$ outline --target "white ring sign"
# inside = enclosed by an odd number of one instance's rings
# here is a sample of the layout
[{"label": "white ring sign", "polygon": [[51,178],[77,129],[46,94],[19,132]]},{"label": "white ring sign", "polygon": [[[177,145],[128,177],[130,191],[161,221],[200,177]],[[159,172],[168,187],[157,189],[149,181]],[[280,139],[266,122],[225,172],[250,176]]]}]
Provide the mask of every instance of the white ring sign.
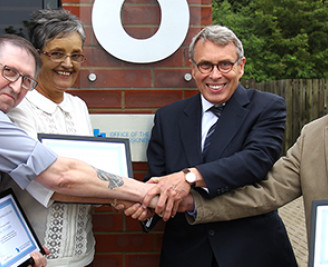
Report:
[{"label": "white ring sign", "polygon": [[149,63],[158,61],[166,58],[173,54],[182,44],[188,32],[190,16],[187,0],[157,0],[161,10],[161,21],[157,32],[151,37],[147,39],[136,39],[127,34],[123,27],[121,19],[121,10],[125,0],[95,0],[92,11],[92,26],[97,40],[106,51],[116,57],[122,60],[135,63]]}]

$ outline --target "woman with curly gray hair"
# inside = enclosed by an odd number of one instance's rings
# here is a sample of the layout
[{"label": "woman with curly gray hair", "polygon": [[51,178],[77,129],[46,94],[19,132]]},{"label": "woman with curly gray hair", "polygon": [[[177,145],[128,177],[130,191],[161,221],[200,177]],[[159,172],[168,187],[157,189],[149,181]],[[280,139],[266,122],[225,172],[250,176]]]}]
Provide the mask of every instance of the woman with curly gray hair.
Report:
[{"label": "woman with curly gray hair", "polygon": [[[42,65],[37,80],[38,84],[35,90],[28,92],[26,97],[18,107],[9,112],[9,117],[32,137],[37,138],[37,133],[44,133],[78,135],[93,135],[87,107],[84,101],[66,92],[76,81],[81,65],[85,60],[83,53],[83,47],[85,36],[83,25],[79,19],[64,9],[48,10],[44,9],[35,12],[30,22],[29,34],[31,41],[40,54]],[[51,251],[47,258],[48,266],[68,266],[73,267],[92,266],[95,250],[95,240],[92,230],[91,205],[66,204],[55,201],[60,199],[58,195],[34,182],[27,188],[28,192],[20,190],[9,178],[8,185],[14,188],[41,242]]]}]

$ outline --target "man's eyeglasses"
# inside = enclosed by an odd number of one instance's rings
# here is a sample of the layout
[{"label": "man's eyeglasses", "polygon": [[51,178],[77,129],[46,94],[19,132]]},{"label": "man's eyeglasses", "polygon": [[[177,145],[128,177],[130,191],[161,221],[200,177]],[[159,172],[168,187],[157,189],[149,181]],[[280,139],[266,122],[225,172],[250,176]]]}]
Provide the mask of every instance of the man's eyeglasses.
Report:
[{"label": "man's eyeglasses", "polygon": [[79,53],[74,53],[70,55],[68,54],[66,54],[60,51],[56,51],[48,52],[40,50],[39,51],[39,52],[49,57],[52,61],[57,62],[61,62],[65,60],[68,56],[74,62],[82,63],[83,62],[87,59],[86,58],[83,54]]},{"label": "man's eyeglasses", "polygon": [[27,76],[21,74],[15,69],[7,66],[0,63],[1,66],[3,66],[1,73],[4,78],[11,82],[15,82],[16,81],[21,77],[22,77],[21,87],[25,89],[26,90],[31,90],[35,88],[37,86],[38,82],[35,80]]},{"label": "man's eyeglasses", "polygon": [[218,70],[224,73],[226,73],[232,70],[233,66],[238,62],[240,58],[237,59],[237,60],[233,62],[227,61],[221,61],[216,64],[206,61],[202,61],[198,63],[195,62],[193,58],[192,61],[194,65],[195,65],[200,72],[204,74],[208,74],[212,72],[214,68],[214,66],[216,66]]}]

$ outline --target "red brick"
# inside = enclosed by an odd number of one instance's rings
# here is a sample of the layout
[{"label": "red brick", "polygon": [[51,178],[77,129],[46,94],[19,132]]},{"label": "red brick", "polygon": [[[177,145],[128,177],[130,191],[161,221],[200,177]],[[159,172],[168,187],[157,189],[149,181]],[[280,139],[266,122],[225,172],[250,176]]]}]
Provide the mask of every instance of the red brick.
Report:
[{"label": "red brick", "polygon": [[87,59],[84,64],[83,62],[82,68],[88,67],[86,68],[90,69],[90,67],[111,67],[109,68],[116,67],[120,67],[123,65],[121,60],[118,59],[109,54],[107,51],[100,47],[95,47],[97,48],[91,47],[88,47],[84,48],[84,53]]},{"label": "red brick", "polygon": [[212,5],[212,0],[188,0],[188,3],[191,4],[196,4],[200,5],[198,4],[207,5]]},{"label": "red brick", "polygon": [[126,267],[150,267],[159,266],[160,254],[161,253],[158,253],[154,254],[132,254],[126,255]]},{"label": "red brick", "polygon": [[121,107],[121,93],[120,91],[98,90],[70,90],[69,92],[73,95],[75,95],[83,99],[87,104],[88,108],[117,108]]},{"label": "red brick", "polygon": [[126,0],[125,3],[126,4],[157,4],[157,1],[155,0]]},{"label": "red brick", "polygon": [[128,232],[137,231],[142,232],[142,227],[140,223],[141,222],[135,219],[130,218],[132,217],[126,217],[125,215],[126,227],[126,231]]},{"label": "red brick", "polygon": [[[202,0],[201,3],[205,5],[206,4],[212,6],[212,0]],[[198,0],[196,0],[196,1],[197,1]]]},{"label": "red brick", "polygon": [[132,167],[134,171],[134,179],[136,179],[140,181],[143,181],[145,176],[148,169],[148,166],[146,162],[133,162],[132,165],[133,163]]},{"label": "red brick", "polygon": [[70,4],[68,3],[85,3],[94,2],[91,0],[62,0],[61,3],[62,1],[62,6],[64,7],[66,6]]},{"label": "red brick", "polygon": [[133,168],[135,171],[138,170],[147,170],[148,168],[147,162],[133,162]]},{"label": "red brick", "polygon": [[[139,221],[130,217],[128,217],[124,215],[126,222],[126,231],[128,232],[135,231],[139,231],[143,233],[142,226],[141,226]],[[161,220],[154,226],[155,227],[151,230],[153,231],[147,234],[158,234],[158,233],[162,234],[165,227],[165,222]]]},{"label": "red brick", "polygon": [[[137,69],[146,69],[148,70],[154,68],[163,68],[180,67],[185,65],[189,67],[189,63],[185,64],[185,59],[184,50],[181,48],[179,49],[170,56],[160,61],[144,64],[139,64],[128,62],[123,61],[116,58],[111,55],[104,49],[98,49],[100,50],[95,52],[93,48],[86,48],[84,49],[87,59],[87,61],[83,64],[83,68],[88,68],[86,67],[97,65],[97,66],[120,67],[124,70],[127,70],[127,68],[133,71]],[[188,59],[188,54],[186,54],[186,58]],[[96,63],[100,60],[100,64]],[[104,59],[101,58],[103,55]]]},{"label": "red brick", "polygon": [[162,247],[163,235],[162,233],[156,233],[155,235],[154,233],[155,243],[155,250],[159,250],[160,251]]},{"label": "red brick", "polygon": [[189,91],[186,90],[184,94],[186,99],[187,98],[188,98],[192,96],[197,94],[198,92],[199,94],[199,90],[187,90]]},{"label": "red brick", "polygon": [[[75,86],[78,86],[84,88],[142,88],[151,86],[151,70],[143,69],[131,69],[123,68],[125,69],[114,70],[110,69],[104,70],[106,69],[99,69],[92,71],[84,70],[84,69],[80,71],[79,80],[79,84]],[[88,76],[91,72],[95,73],[97,77],[96,81],[92,82],[88,81]]]},{"label": "red brick", "polygon": [[123,223],[122,225],[123,219],[123,214],[121,213],[114,213],[104,214],[97,212],[92,216],[93,220],[93,230],[97,232],[98,231],[122,231],[123,229]]},{"label": "red brick", "polygon": [[[198,26],[191,26],[189,29],[188,34],[187,32],[187,36],[185,40],[185,41],[188,45],[189,48],[189,43],[190,45],[192,38],[204,27]],[[188,50],[187,50],[185,55],[186,57],[187,60],[188,58]]]},{"label": "red brick", "polygon": [[98,267],[122,267],[124,266],[123,263],[124,256],[121,254],[100,255],[98,255],[96,254],[95,257],[93,264],[93,266]]},{"label": "red brick", "polygon": [[134,252],[141,251],[139,252],[152,251],[153,249],[153,235],[144,233],[135,233],[113,234],[99,234],[95,233],[96,241],[96,250],[99,252],[124,252],[122,251],[130,252]]},{"label": "red brick", "polygon": [[[131,232],[136,231],[143,232],[142,227],[140,224],[140,221],[131,218],[124,215],[126,223],[126,230],[127,232]],[[150,233],[147,234],[158,234],[159,232],[161,235],[165,227],[165,222],[161,220],[154,226],[154,227]]]},{"label": "red brick", "polygon": [[79,97],[84,100],[87,104],[88,108],[117,108],[121,107],[121,91],[117,90],[69,90],[69,94],[70,93]]},{"label": "red brick", "polygon": [[71,5],[65,5],[64,8],[69,11],[76,16],[85,24],[91,24],[91,16],[92,6],[78,6],[74,5],[70,6]]},{"label": "red brick", "polygon": [[212,7],[210,6],[208,7],[203,7],[201,13],[201,14],[202,22],[201,20],[202,25],[207,25],[212,23]]},{"label": "red brick", "polygon": [[209,7],[199,6],[194,6],[190,8],[190,20],[193,22],[192,25],[207,25],[212,23],[212,9],[209,5]]},{"label": "red brick", "polygon": [[101,206],[99,206],[95,207],[95,211],[96,213],[99,212],[111,212],[115,210],[110,206],[104,205]]},{"label": "red brick", "polygon": [[80,6],[72,5],[68,5],[67,3],[64,7],[65,9],[69,11],[74,15],[80,18],[81,21],[80,10]]},{"label": "red brick", "polygon": [[182,99],[182,92],[180,91],[168,90],[137,90],[139,91],[131,90],[127,90],[125,93],[125,106],[128,108],[158,108],[163,106],[174,102],[180,99]]},{"label": "red brick", "polygon": [[193,80],[188,82],[184,79],[184,75],[187,73],[191,73],[191,72],[190,68],[187,68],[183,69],[163,69],[155,70],[154,77],[155,82],[154,86],[158,88],[191,88],[195,87],[195,84]]},{"label": "red brick", "polygon": [[84,25],[85,32],[86,36],[86,39],[84,45],[84,50],[89,44],[90,46],[91,38],[91,32],[93,31],[91,27],[87,25]]},{"label": "red brick", "polygon": [[151,66],[153,66],[155,68],[161,67],[162,68],[181,67],[184,66],[184,57],[183,50],[184,49],[180,48],[168,57],[160,61],[152,63]]},{"label": "red brick", "polygon": [[142,171],[144,172],[135,172],[134,175],[134,179],[141,181],[143,181],[146,174],[146,171]]},{"label": "red brick", "polygon": [[155,34],[157,32],[158,28],[157,26],[153,27],[141,27],[143,26],[138,27],[132,26],[133,27],[128,26],[124,27],[124,28],[127,33],[128,34],[132,37],[136,39],[145,39],[149,38]]},{"label": "red brick", "polygon": [[95,34],[92,28],[92,25],[91,28],[92,29],[90,33],[90,44],[98,48],[98,47],[102,47],[101,46],[98,42],[95,36]]},{"label": "red brick", "polygon": [[130,24],[140,25],[149,24],[158,26],[160,22],[160,9],[158,5],[153,6],[151,5],[139,6],[141,5],[129,5],[125,4],[123,10],[123,18],[122,20],[124,25],[132,25]]},{"label": "red brick", "polygon": [[[189,57],[189,46],[187,47],[185,47],[183,51],[184,59],[184,66],[188,67],[188,72],[191,73],[192,62],[190,62]],[[188,38],[188,37],[189,36],[185,37]]]}]

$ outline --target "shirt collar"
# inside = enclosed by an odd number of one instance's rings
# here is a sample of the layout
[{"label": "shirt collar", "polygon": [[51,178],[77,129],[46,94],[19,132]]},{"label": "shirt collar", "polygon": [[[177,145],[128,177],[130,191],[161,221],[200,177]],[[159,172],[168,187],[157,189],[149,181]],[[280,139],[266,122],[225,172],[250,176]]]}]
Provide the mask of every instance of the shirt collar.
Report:
[{"label": "shirt collar", "polygon": [[[203,115],[206,111],[208,111],[211,107],[215,106],[215,105],[205,99],[201,93],[202,108]],[[224,106],[225,106],[226,103],[221,104]]]},{"label": "shirt collar", "polygon": [[64,97],[62,102],[58,104],[47,98],[40,93],[36,90],[32,90],[31,92],[30,90],[26,96],[26,100],[27,99],[39,108],[44,111],[48,113],[54,113],[58,107],[63,110],[63,111],[68,112],[72,109],[67,101],[66,93],[64,91]]}]

